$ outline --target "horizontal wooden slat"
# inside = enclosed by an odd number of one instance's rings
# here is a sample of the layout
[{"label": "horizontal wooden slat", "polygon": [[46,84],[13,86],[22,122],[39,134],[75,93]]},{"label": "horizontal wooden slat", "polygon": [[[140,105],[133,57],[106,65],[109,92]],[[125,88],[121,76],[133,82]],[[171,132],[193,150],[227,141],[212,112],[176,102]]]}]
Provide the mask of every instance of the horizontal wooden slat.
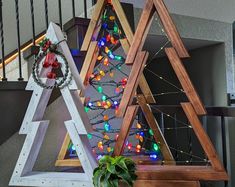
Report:
[{"label": "horizontal wooden slat", "polygon": [[224,171],[224,168],[221,162],[211,141],[209,137],[203,128],[201,123],[191,103],[181,103],[183,109],[189,121],[192,126],[195,133],[201,145],[210,161],[213,168],[217,171]]},{"label": "horizontal wooden slat", "polygon": [[189,100],[192,104],[198,115],[205,115],[206,113],[206,112],[205,108],[200,99],[190,79],[188,74],[181,61],[181,60],[176,52],[174,48],[166,48],[165,50],[169,60],[180,82]]},{"label": "horizontal wooden slat", "polygon": [[62,160],[57,160],[55,164],[55,166],[62,167],[81,167],[82,166],[79,160],[80,159],[64,159]]},{"label": "horizontal wooden slat", "polygon": [[167,8],[164,3],[163,0],[153,0],[154,3],[158,14],[160,18],[166,32],[171,43],[176,50],[180,58],[185,58],[189,57],[188,51],[186,49],[183,43],[175,25],[174,24],[172,19]]},{"label": "horizontal wooden slat", "polygon": [[147,187],[200,187],[200,185],[199,181],[191,181],[175,180],[140,180],[136,179],[138,180],[134,183],[134,187],[144,187],[142,186]]},{"label": "horizontal wooden slat", "polygon": [[136,174],[138,175],[138,180],[182,180],[191,181],[208,180],[213,181],[228,180],[228,175],[224,172],[220,171],[222,172],[215,171],[212,167],[208,166],[179,166],[169,165],[165,166],[147,165],[138,165]]}]

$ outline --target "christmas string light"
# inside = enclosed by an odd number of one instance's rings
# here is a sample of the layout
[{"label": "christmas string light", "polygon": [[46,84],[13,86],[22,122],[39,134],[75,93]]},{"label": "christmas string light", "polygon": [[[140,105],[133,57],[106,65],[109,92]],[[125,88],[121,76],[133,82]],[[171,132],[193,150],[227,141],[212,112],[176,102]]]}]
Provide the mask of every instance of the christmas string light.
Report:
[{"label": "christmas string light", "polygon": [[163,50],[170,42],[170,40],[167,40],[161,48],[160,46],[160,49],[155,53],[151,59],[152,60],[149,60],[145,66],[146,67],[150,65],[156,58]]},{"label": "christmas string light", "polygon": [[165,113],[156,107],[155,106],[151,106],[151,108],[152,108],[156,111],[157,111],[165,116],[167,116],[167,117],[172,119],[176,121],[176,122],[186,126],[187,127],[191,129],[194,128],[192,126],[180,120],[176,119],[175,118],[175,117],[170,115],[170,114]]},{"label": "christmas string light", "polygon": [[[209,162],[209,160],[205,158],[203,158],[197,155],[191,154],[187,152],[180,149],[177,149],[173,147],[169,146],[168,145],[169,148],[180,153],[181,154],[183,154],[194,158],[200,160],[204,162]],[[153,143],[155,143],[155,141],[151,141],[153,140],[146,138]]]},{"label": "christmas string light", "polygon": [[152,74],[157,77],[171,86],[175,88],[181,92],[183,92],[185,91],[181,88],[180,88],[166,79],[161,76],[158,75],[158,74],[147,68],[144,69],[146,70]]},{"label": "christmas string light", "polygon": [[[114,148],[112,146],[116,141],[121,128],[112,128],[112,120],[116,119],[115,113],[107,114],[109,112],[117,109],[120,102],[128,75],[123,70],[125,67],[125,58],[117,54],[116,55],[116,50],[120,45],[119,39],[125,38],[123,31],[119,28],[114,15],[109,16],[109,12],[112,11],[112,6],[109,5],[105,8],[102,20],[100,22],[101,31],[98,37],[99,54],[97,60],[96,66],[89,80],[89,83],[94,90],[100,95],[100,99],[88,99],[85,103],[85,108],[88,113],[94,111],[98,112],[95,116],[89,117],[94,129],[94,133],[88,134],[88,138],[97,140],[96,145],[92,146],[94,151],[100,158],[100,155],[112,153]],[[137,155],[141,154],[148,155],[151,160],[159,160],[163,159],[162,157],[160,148],[161,142],[155,142],[152,129],[147,128],[139,122],[136,126],[130,129],[129,138],[125,144],[125,148],[124,155]],[[170,42],[168,39],[164,44],[157,52],[145,67],[146,71],[150,72],[160,79],[169,84],[178,90],[178,92],[168,92],[156,94],[152,94],[155,96],[159,96],[184,93],[183,89],[178,87],[162,77],[153,72],[147,67],[155,58]],[[192,128],[190,125],[184,127],[168,128],[163,129],[170,130]],[[116,81],[114,80],[116,72],[122,75],[123,79]],[[106,87],[114,90],[115,94],[111,94],[106,91]],[[187,153],[181,150],[177,150],[182,154]],[[149,147],[145,145],[152,143]],[[109,107],[106,106],[109,101]],[[163,114],[169,117],[171,115]],[[136,140],[129,140],[133,138]],[[134,119],[138,121],[140,119]]]},{"label": "christmas string light", "polygon": [[[114,12],[111,4],[108,4],[105,9],[101,20],[99,24],[101,28],[97,40],[99,51],[95,68],[89,79],[89,85],[97,94],[86,98],[84,106],[85,111],[87,112],[94,130],[94,133],[92,133],[90,139],[95,138],[95,142],[97,139],[97,145],[92,146],[97,154],[105,154],[105,152],[111,153],[113,150],[112,144],[116,142],[116,137],[113,137],[113,135],[118,134],[117,130],[113,129],[113,122],[116,118],[115,113],[117,110],[124,90],[127,83],[128,74],[124,72],[126,67],[125,62],[125,57],[120,55],[115,51],[121,46],[119,40],[125,38],[124,32],[119,27],[116,21],[116,16]],[[135,136],[137,132],[133,131],[131,136]],[[130,141],[127,146],[128,147],[133,144]],[[120,75],[123,77],[117,80]],[[114,91],[111,94],[110,89]],[[89,113],[94,114],[92,117]],[[118,77],[114,77],[117,73]]]}]

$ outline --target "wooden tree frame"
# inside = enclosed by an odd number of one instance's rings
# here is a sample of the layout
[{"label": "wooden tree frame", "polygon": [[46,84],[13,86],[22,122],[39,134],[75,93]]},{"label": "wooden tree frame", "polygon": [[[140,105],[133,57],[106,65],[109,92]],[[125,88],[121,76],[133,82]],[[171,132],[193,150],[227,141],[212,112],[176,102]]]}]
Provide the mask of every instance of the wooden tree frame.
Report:
[{"label": "wooden tree frame", "polygon": [[[146,60],[140,57],[145,52],[142,52],[142,48],[152,21],[154,12],[158,13],[164,27],[173,47],[164,49],[172,66],[189,100],[189,103],[181,103],[183,109],[194,131],[202,146],[202,147],[210,161],[211,166],[172,166],[168,165],[164,166],[154,165],[138,165],[137,175],[138,173],[138,180],[187,180],[191,181],[208,180],[228,180],[228,176],[222,164],[221,163],[212,143],[203,128],[198,116],[206,114],[206,111],[182,63],[180,58],[189,57],[188,53],[184,46],[182,41],[163,1],[164,0],[147,0],[142,14],[130,49],[126,61],[127,64],[134,64],[131,71],[132,78],[129,78],[119,108],[118,115],[126,117],[128,114],[128,124],[124,123],[121,129],[121,135],[118,139],[115,148],[114,153],[119,156],[122,152],[123,146],[129,133],[130,128],[133,122],[133,117],[131,117],[131,111],[137,106],[132,106],[133,97],[140,80],[141,72]],[[141,107],[142,98],[138,100]]]},{"label": "wooden tree frame", "polygon": [[[102,12],[107,2],[106,0],[99,0],[95,6],[94,12],[89,25],[81,50],[88,51],[81,71],[81,77],[85,86],[88,82],[87,80],[90,75],[93,71],[99,51],[97,45],[97,34],[99,31],[100,27],[98,27],[100,18],[102,16]],[[160,147],[163,150],[162,153],[165,159],[169,161],[169,164],[175,164],[174,159],[161,132],[157,122],[152,114],[151,109],[147,107],[147,103],[154,103],[156,102],[154,98],[147,82],[142,72],[144,67],[141,67],[139,71],[141,72],[139,76],[140,81],[135,87],[139,86],[145,98],[142,101],[142,107],[148,108],[149,114],[145,116],[148,121],[156,134],[157,134],[158,138],[162,140]],[[119,0],[111,0],[122,27],[126,36],[126,39],[122,39],[120,40],[122,48],[123,48],[125,53],[127,54],[130,48],[130,45],[133,41],[134,36],[120,3]],[[56,162],[56,166],[79,166],[80,164],[78,159],[65,159],[70,140],[68,136],[66,135],[60,152],[58,156],[58,160]],[[147,51],[144,55],[145,62],[147,60],[148,54]]]},{"label": "wooden tree frame", "polygon": [[[94,185],[92,180],[94,167],[97,167],[97,163],[88,139],[87,134],[91,132],[92,128],[87,115],[86,114],[81,100],[77,88],[83,88],[83,84],[81,83],[79,75],[77,75],[79,82],[78,86],[76,81],[72,81],[69,86],[63,87],[60,91],[71,116],[71,120],[65,121],[65,125],[80,161],[83,169],[85,173],[57,172],[40,172],[32,171],[41,147],[43,140],[45,136],[49,121],[42,121],[42,115],[46,108],[43,107],[41,112],[40,107],[32,106],[36,108],[34,116],[41,116],[37,121],[31,121],[23,130],[27,130],[27,135],[22,149],[17,162],[12,176],[9,185],[20,186],[39,186],[62,187],[66,186],[70,187],[75,186],[85,186],[90,187]],[[62,32],[57,24],[50,23],[46,36],[48,38],[54,43],[58,43],[64,39]],[[30,80],[29,85],[34,85],[34,89],[38,89],[37,94],[31,100],[34,98],[36,102],[32,101],[29,104],[38,105],[42,102],[44,106],[47,104],[50,96],[49,92],[45,92],[45,88],[39,90]],[[66,43],[62,42],[59,47],[67,60],[71,70],[71,64],[75,64],[72,58],[66,58],[71,55]],[[48,84],[53,85],[55,84],[55,80],[49,80],[45,78]],[[62,64],[64,63],[63,59],[58,59]],[[33,108],[30,105],[29,108]],[[24,126],[27,123],[23,123]]]}]

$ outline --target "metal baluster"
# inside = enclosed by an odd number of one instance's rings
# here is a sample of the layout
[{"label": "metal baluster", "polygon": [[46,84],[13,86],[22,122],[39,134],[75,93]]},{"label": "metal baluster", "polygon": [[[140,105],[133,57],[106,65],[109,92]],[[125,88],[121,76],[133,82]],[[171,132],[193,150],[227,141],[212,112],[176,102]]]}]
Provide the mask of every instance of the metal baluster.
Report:
[{"label": "metal baluster", "polygon": [[75,18],[75,0],[72,0],[72,8],[73,18]]},{"label": "metal baluster", "polygon": [[31,13],[32,27],[33,41],[33,45],[35,46],[36,45],[36,41],[35,26],[34,11],[34,0],[30,0]]},{"label": "metal baluster", "polygon": [[178,140],[179,142],[178,137],[178,132],[177,127],[178,129],[177,120],[177,115],[175,112],[174,117],[174,121],[175,135],[175,150],[176,148],[175,155],[175,161],[178,161],[178,155],[179,157],[178,152],[178,147],[179,149]]},{"label": "metal baluster", "polygon": [[46,26],[48,29],[49,24],[48,19],[48,4],[47,0],[44,1],[45,13],[45,18]]},{"label": "metal baluster", "polygon": [[87,2],[88,1],[84,0],[84,15],[86,19],[87,17]]},{"label": "metal baluster", "polygon": [[[226,139],[225,124],[225,117],[223,116],[221,116],[221,128],[222,142],[223,158],[223,163],[226,170],[227,170],[227,154],[226,143]],[[227,187],[228,186],[228,182],[226,181],[224,181],[224,187]]]},{"label": "metal baluster", "polygon": [[161,113],[161,124],[160,122],[161,126],[161,130],[163,135],[164,135],[164,115],[165,114]]},{"label": "metal baluster", "polygon": [[15,0],[15,4],[16,18],[17,29],[18,45],[18,53],[19,69],[19,76],[18,80],[21,81],[23,81],[22,75],[22,71],[21,56],[21,47],[20,36],[20,32],[19,17],[19,7],[18,0]]},{"label": "metal baluster", "polygon": [[[193,155],[192,144],[192,129],[190,128],[188,128],[188,139],[189,137],[188,143],[189,141],[188,146],[188,151],[190,155],[189,162],[191,165],[193,160],[192,153]],[[188,122],[187,122],[188,124],[190,123]]]},{"label": "metal baluster", "polygon": [[0,33],[1,41],[2,57],[2,68],[3,74],[2,81],[7,81],[5,69],[5,63],[4,56],[5,58],[4,49],[4,39],[3,24],[3,19],[2,14],[3,16],[2,11],[2,0],[0,0]]},{"label": "metal baluster", "polygon": [[[164,122],[164,113],[161,112],[160,115],[160,126],[163,136],[165,135],[164,132],[164,125],[165,127]],[[164,157],[161,163],[161,165],[164,165]]]},{"label": "metal baluster", "polygon": [[62,11],[61,0],[58,0],[59,16],[59,20],[61,29],[62,29]]}]

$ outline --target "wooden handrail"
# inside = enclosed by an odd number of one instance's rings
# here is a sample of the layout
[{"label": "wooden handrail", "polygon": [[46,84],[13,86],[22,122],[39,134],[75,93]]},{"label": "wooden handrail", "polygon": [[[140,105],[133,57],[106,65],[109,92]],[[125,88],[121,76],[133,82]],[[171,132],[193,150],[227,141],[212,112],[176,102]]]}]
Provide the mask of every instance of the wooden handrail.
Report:
[{"label": "wooden handrail", "polygon": [[[18,55],[17,49],[16,49],[10,53],[9,54],[5,56],[5,65],[6,65],[13,61]],[[33,46],[33,42],[34,41],[30,40],[28,41],[22,45],[21,46],[21,52],[22,52],[26,50],[30,47]],[[36,38],[35,43],[37,44],[43,39],[45,35],[45,31],[43,31],[43,32],[36,36]],[[2,64],[0,64],[0,69],[2,69]],[[2,60],[1,58],[0,61]]]}]

